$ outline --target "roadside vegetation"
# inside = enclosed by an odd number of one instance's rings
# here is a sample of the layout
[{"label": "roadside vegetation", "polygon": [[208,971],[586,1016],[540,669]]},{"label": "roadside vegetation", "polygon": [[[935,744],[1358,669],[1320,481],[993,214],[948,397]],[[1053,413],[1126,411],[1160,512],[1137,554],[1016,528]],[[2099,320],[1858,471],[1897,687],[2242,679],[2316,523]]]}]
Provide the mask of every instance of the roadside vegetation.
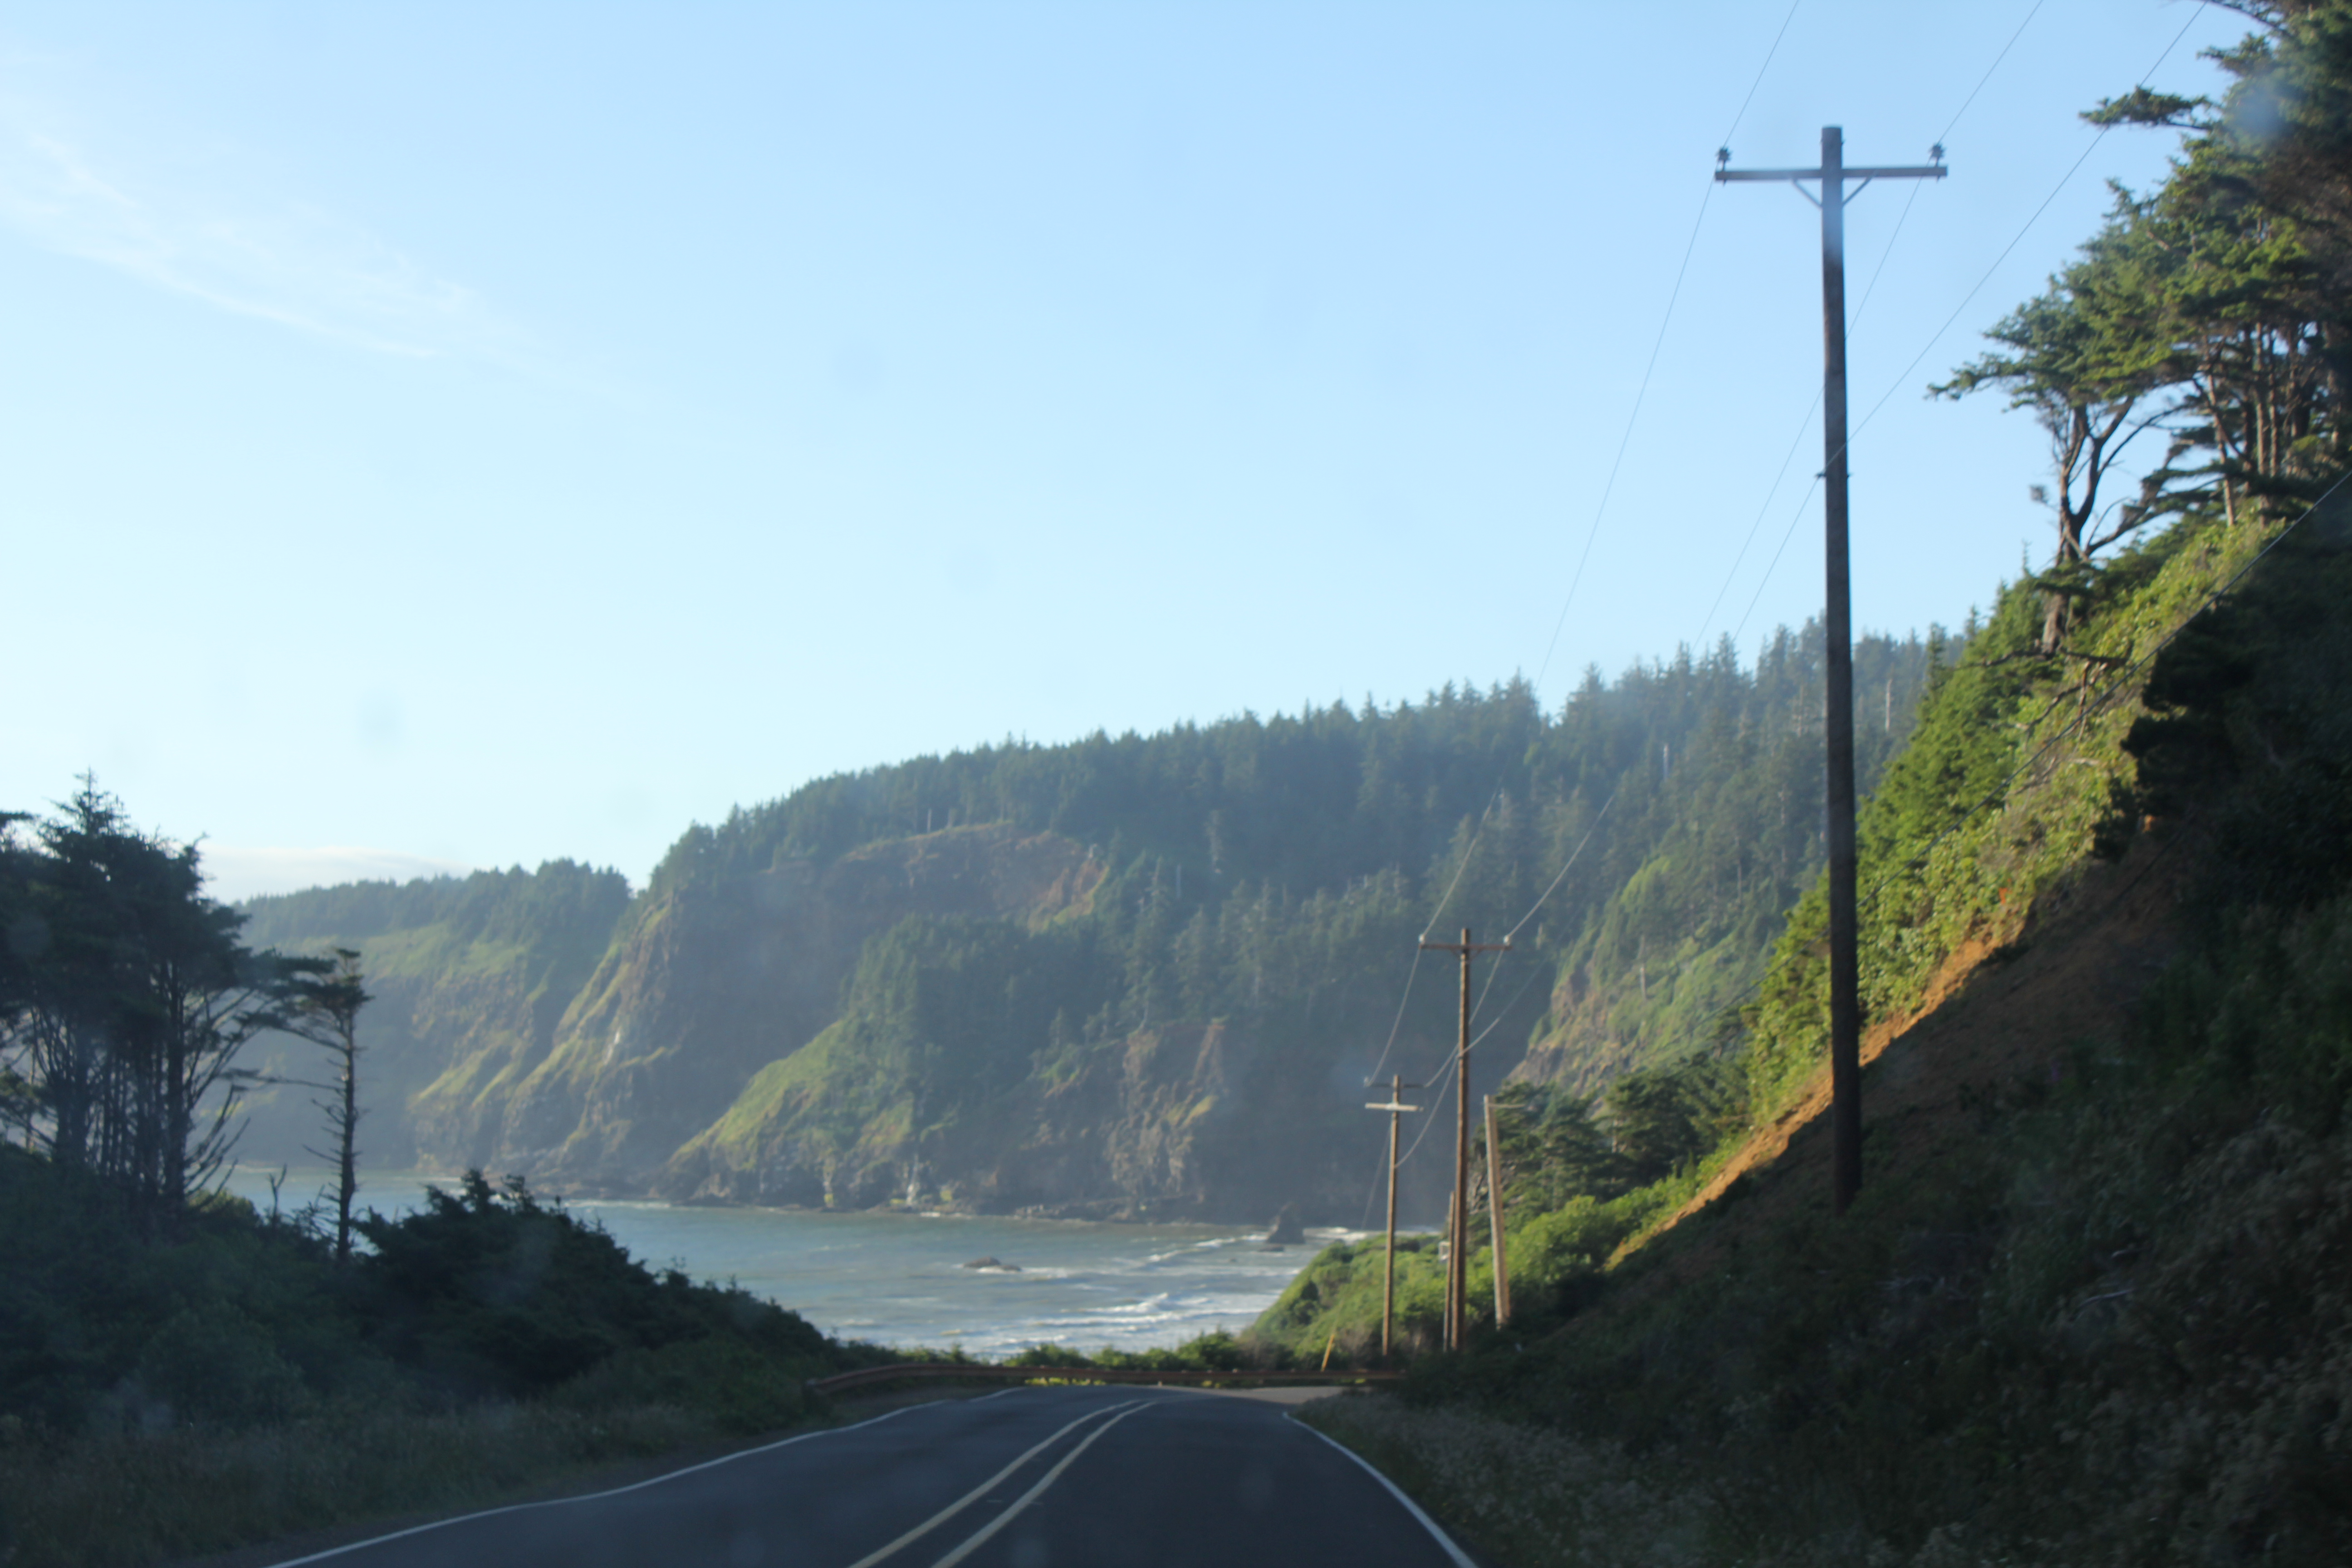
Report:
[{"label": "roadside vegetation", "polygon": [[[1072,835],[1100,873],[1087,909],[1038,923],[913,917],[881,934],[848,973],[832,1042],[739,1119],[747,1159],[808,1141],[844,1202],[880,1202],[996,1122],[1018,1083],[1058,1093],[1171,1019],[1249,1021],[1290,1071],[1313,1042],[1390,1028],[1380,973],[1448,886],[1468,909],[1519,910],[1606,817],[1521,952],[1549,992],[1501,994],[1502,1026],[1532,1040],[1527,1075],[1502,1095],[1499,1192],[1475,1194],[1469,1348],[1434,1354],[1441,1284],[1433,1238],[1406,1237],[1396,1263],[1402,1387],[1324,1404],[1315,1415],[1507,1563],[2044,1564],[2352,1562],[2352,508],[2341,503],[2352,301],[2352,2],[2251,0],[2218,102],[2131,93],[2092,116],[2179,132],[2183,153],[2160,189],[2119,195],[2109,223],[1938,392],[2004,395],[2051,433],[2056,554],[1953,637],[1867,647],[1884,688],[1861,837],[1869,1135],[1860,1201],[1832,1219],[1819,1120],[1827,1033],[1810,637],[1783,636],[1749,674],[1727,647],[1583,687],[1555,719],[1522,687],[1045,749],[1014,745],[823,782],[681,839],[642,900],[573,867],[540,880],[572,984],[614,926],[656,921],[682,895],[963,820]],[[477,1171],[419,1215],[334,1226],[209,1195],[245,1043],[293,1024],[340,970],[243,948],[237,916],[203,899],[194,854],[136,832],[94,784],[0,855],[0,1110],[16,1146],[0,1152],[0,1549],[26,1563],[143,1563],[351,1519],[478,1502],[582,1468],[821,1420],[806,1380],[905,1354],[833,1342],[771,1303],[634,1261],[597,1227]],[[1326,1248],[1249,1332],[1136,1355],[1039,1346],[1016,1360],[1056,1372],[1360,1366],[1377,1356],[1384,1248],[1375,1240]],[[1515,1315],[1494,1321],[1486,1215],[1501,1205]],[[2122,495],[2117,453],[2136,428],[2164,455]],[[552,979],[531,993],[538,1050],[566,1005]],[[341,897],[338,931],[376,918],[379,889]],[[527,879],[467,886],[477,914]]]},{"label": "roadside vegetation", "polygon": [[113,1184],[16,1149],[0,1150],[0,1547],[15,1563],[136,1563],[198,1553],[344,1521],[481,1502],[604,1464],[783,1429],[826,1415],[803,1381],[886,1358],[887,1352],[830,1341],[796,1316],[744,1292],[644,1268],[595,1225],[474,1173],[415,1215],[360,1218],[361,1246],[338,1268],[331,1225],[217,1197],[194,1206],[169,1243],[140,1236]]},{"label": "roadside vegetation", "polygon": [[[2241,6],[2260,30],[2220,61],[2231,86],[2219,103],[2130,95],[2093,116],[2182,129],[2184,154],[2158,192],[2121,195],[2110,225],[1949,388],[2000,387],[2051,429],[2060,551],[2050,571],[2007,586],[1965,656],[1933,676],[1911,747],[1892,764],[1863,818],[1863,973],[1871,1024],[1864,1191],[1846,1216],[1832,1217],[1820,1109],[1826,1030],[1820,890],[1797,902],[1760,986],[1719,1048],[1660,1072],[1691,1139],[1675,1171],[1638,1186],[1622,1154],[1643,1136],[1633,1107],[1532,1097],[1505,1144],[1515,1320],[1482,1322],[1465,1353],[1421,1359],[1401,1392],[1327,1403],[1318,1415],[1473,1538],[1514,1565],[1643,1562],[1742,1564],[2342,1563],[2352,1552],[2352,963],[2351,509],[2341,504],[2352,224],[2352,6],[2296,3]],[[1377,1310],[1378,1245],[1328,1251],[1261,1327],[1293,1342],[1355,1331]],[[2094,503],[2101,433],[2144,417],[2169,446],[2163,465],[2117,507]],[[1436,1305],[1433,1269],[1412,1302],[1424,1337]]]}]

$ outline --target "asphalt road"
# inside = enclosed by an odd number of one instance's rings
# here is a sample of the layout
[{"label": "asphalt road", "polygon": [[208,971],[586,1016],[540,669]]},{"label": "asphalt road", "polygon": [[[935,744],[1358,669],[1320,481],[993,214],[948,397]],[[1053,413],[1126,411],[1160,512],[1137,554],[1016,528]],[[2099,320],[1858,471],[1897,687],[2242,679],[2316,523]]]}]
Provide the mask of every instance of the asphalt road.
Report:
[{"label": "asphalt road", "polygon": [[914,1405],[854,1426],[803,1436],[609,1492],[475,1514],[289,1561],[348,1568],[613,1568],[682,1563],[727,1568],[1072,1568],[1132,1564],[1293,1565],[1328,1562],[1357,1568],[1471,1568],[1471,1561],[1370,1469],[1286,1415],[1286,1401],[1171,1388],[1019,1388],[982,1398]]}]

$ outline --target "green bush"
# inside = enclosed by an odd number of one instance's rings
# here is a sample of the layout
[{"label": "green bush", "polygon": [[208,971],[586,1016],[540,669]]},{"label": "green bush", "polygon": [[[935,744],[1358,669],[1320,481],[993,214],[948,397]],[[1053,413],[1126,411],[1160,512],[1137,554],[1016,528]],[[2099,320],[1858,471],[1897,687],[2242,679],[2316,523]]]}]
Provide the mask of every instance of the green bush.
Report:
[{"label": "green bush", "polygon": [[428,1188],[426,1209],[393,1220],[372,1215],[359,1228],[373,1251],[357,1265],[355,1300],[372,1342],[446,1392],[464,1396],[531,1394],[555,1389],[622,1353],[719,1336],[739,1342],[750,1352],[795,1366],[828,1363],[833,1346],[803,1319],[740,1290],[692,1282],[677,1270],[651,1273],[599,1226],[538,1201],[520,1181],[499,1192],[477,1171],[467,1173],[457,1195]]},{"label": "green bush", "polygon": [[231,1302],[211,1299],[183,1309],[165,1322],[141,1352],[137,1376],[147,1396],[162,1401],[179,1416],[207,1422],[238,1424],[287,1419],[314,1403],[300,1372],[278,1351],[268,1330]]}]

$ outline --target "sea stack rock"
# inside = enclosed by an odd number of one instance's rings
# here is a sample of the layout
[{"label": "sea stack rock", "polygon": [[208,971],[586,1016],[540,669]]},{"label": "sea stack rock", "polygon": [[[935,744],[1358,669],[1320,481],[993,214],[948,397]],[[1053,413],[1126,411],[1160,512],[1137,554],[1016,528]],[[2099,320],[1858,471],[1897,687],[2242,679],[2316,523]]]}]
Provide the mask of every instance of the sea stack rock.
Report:
[{"label": "sea stack rock", "polygon": [[1293,1205],[1286,1204],[1276,1216],[1271,1229],[1265,1238],[1266,1244],[1272,1246],[1296,1245],[1305,1241],[1305,1233]]}]

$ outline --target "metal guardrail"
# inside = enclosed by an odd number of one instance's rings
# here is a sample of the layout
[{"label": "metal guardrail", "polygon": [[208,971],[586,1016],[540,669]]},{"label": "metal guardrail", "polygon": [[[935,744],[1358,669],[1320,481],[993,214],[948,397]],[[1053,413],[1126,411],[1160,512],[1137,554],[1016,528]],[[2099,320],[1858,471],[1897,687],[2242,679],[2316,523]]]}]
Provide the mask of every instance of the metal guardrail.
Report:
[{"label": "metal guardrail", "polygon": [[1349,1384],[1392,1381],[1403,1375],[1392,1369],[1346,1369],[1323,1372],[1163,1370],[950,1363],[895,1363],[861,1369],[809,1381],[805,1386],[814,1394],[831,1394],[877,1384],[905,1380],[959,1380],[1014,1383],[1046,1380],[1188,1386],[1219,1386],[1242,1384],[1345,1385]]}]

